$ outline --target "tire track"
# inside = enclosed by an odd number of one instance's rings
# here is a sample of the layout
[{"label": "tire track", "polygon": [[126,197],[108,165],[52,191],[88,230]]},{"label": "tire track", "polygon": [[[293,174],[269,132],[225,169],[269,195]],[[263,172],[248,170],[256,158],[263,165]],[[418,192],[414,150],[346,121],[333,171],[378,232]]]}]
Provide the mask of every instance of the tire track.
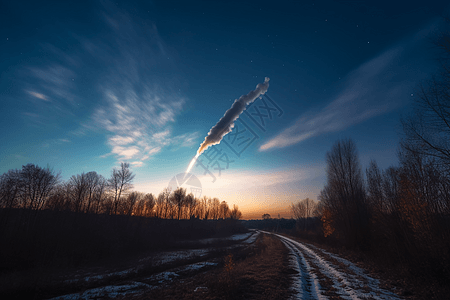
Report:
[{"label": "tire track", "polygon": [[[291,263],[293,268],[298,271],[298,275],[293,276],[293,289],[295,292],[294,299],[328,299],[324,294],[332,290],[338,296],[344,299],[349,299],[353,300],[360,299],[374,299],[379,300],[396,299],[400,299],[397,295],[389,291],[382,289],[378,286],[379,281],[365,274],[363,270],[357,267],[350,262],[316,247],[302,243],[296,241],[281,235],[273,234],[281,240],[289,250],[291,254]],[[327,256],[339,261],[345,261],[346,270],[339,269],[332,262],[325,260]],[[328,286],[321,286],[318,278],[316,274],[320,274],[329,279],[328,282],[333,282]],[[268,231],[263,233],[271,234]]]},{"label": "tire track", "polygon": [[292,265],[299,275],[299,277],[294,277],[293,289],[296,293],[293,298],[298,299],[326,299],[321,297],[319,292],[320,286],[318,280],[316,276],[312,271],[311,267],[300,250],[290,241],[286,239],[281,239],[284,245],[290,250],[291,254],[291,259]]}]

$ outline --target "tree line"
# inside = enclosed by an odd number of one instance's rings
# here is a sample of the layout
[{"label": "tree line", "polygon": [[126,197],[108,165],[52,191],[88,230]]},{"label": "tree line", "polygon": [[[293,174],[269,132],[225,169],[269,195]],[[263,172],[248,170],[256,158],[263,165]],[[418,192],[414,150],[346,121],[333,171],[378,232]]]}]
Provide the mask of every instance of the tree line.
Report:
[{"label": "tree line", "polygon": [[337,243],[352,249],[368,252],[386,263],[393,265],[402,265],[412,274],[422,274],[421,279],[436,280],[446,287],[450,278],[450,72],[449,64],[450,41],[448,32],[440,38],[437,44],[443,51],[441,62],[443,68],[436,77],[420,86],[412,114],[401,119],[403,130],[398,148],[398,166],[392,166],[382,170],[374,159],[364,171],[360,164],[355,142],[350,139],[336,141],[331,150],[326,155],[326,184],[321,191],[317,201],[306,199],[292,205],[291,209],[298,221],[297,226],[299,231],[308,232],[307,219],[314,220],[309,230],[316,232],[316,238],[321,235],[320,241]]},{"label": "tree line", "polygon": [[10,170],[0,176],[0,208],[5,209],[19,208],[37,210],[68,211],[81,213],[151,217],[169,219],[190,219],[194,218],[207,220],[228,219],[239,219],[243,216],[237,206],[230,208],[226,202],[218,199],[205,196],[197,198],[191,193],[187,193],[185,188],[179,187],[172,191],[168,187],[157,195],[132,191],[132,182],[135,176],[131,171],[129,164],[121,162],[120,168],[112,170],[110,178],[107,179],[94,171],[71,176],[66,182],[62,181],[59,174],[55,174],[49,167],[43,168],[33,164],[27,164],[20,170]]},{"label": "tree line", "polygon": [[202,243],[194,241],[201,239],[224,237],[236,233],[247,232],[239,220],[242,215],[237,206],[230,208],[225,201],[205,196],[197,198],[183,188],[179,187],[172,191],[168,187],[156,196],[150,193],[142,193],[132,190],[134,175],[131,171],[128,163],[121,163],[120,168],[113,169],[108,179],[93,171],[72,176],[66,181],[61,180],[60,176],[48,167],[44,168],[33,164],[27,164],[19,170],[10,170],[0,176],[0,244],[6,246],[0,248],[0,297],[12,298],[18,295],[28,299],[48,298],[54,294],[48,282],[56,270],[81,267],[102,261],[111,266],[118,262],[134,255],[146,255],[150,257],[158,251],[171,250],[188,247],[203,247]]}]

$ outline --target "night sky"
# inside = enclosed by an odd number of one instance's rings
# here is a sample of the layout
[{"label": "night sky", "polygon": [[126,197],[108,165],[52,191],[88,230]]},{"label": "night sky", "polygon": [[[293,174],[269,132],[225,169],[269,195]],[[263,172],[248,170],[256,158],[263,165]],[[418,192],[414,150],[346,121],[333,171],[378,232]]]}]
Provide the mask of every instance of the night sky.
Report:
[{"label": "night sky", "polygon": [[270,78],[267,94],[253,102],[235,123],[235,127],[220,144],[209,148],[191,172],[201,181],[202,194],[238,205],[245,218],[260,217],[264,213],[289,217],[289,204],[306,197],[316,199],[325,182],[325,156],[337,139],[352,138],[357,146],[363,171],[374,158],[382,168],[397,164],[396,154],[401,132],[400,117],[410,112],[418,86],[437,71],[436,50],[432,42],[450,8],[446,1],[310,1],[129,1],[119,2],[97,1],[2,1],[0,24],[0,98],[2,109],[0,124],[0,173],[31,163],[61,171],[63,181],[83,172],[96,171],[106,177],[123,161],[129,162],[135,175],[135,190],[159,194],[175,175],[183,173],[209,131],[239,97],[252,91],[266,76]]}]

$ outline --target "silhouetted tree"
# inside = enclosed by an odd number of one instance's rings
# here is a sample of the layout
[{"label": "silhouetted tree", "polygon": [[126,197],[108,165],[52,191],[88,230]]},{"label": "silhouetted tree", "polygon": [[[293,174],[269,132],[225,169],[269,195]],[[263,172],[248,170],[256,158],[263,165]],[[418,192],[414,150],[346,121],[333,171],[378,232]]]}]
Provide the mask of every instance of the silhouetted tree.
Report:
[{"label": "silhouetted tree", "polygon": [[308,218],[314,217],[317,213],[317,211],[318,203],[311,199],[307,198],[302,200],[301,200],[295,204],[291,204],[291,210],[297,220],[297,224],[302,223],[303,223],[303,230],[307,230]]},{"label": "silhouetted tree", "polygon": [[98,185],[102,183],[100,182],[103,180],[102,176],[98,174],[95,171],[89,172],[84,176],[86,176],[87,190],[86,201],[85,212],[90,212],[92,203],[95,197],[95,193],[98,188]]},{"label": "silhouetted tree", "polygon": [[365,195],[364,184],[360,165],[355,144],[352,140],[337,141],[333,146],[331,151],[327,153],[326,157],[327,165],[327,183],[320,195],[320,199],[324,202],[325,208],[330,212],[335,224],[337,230],[347,241],[347,245],[354,246],[366,247],[368,242],[369,235],[368,224],[369,217],[365,201]]},{"label": "silhouetted tree", "polygon": [[239,210],[237,205],[233,205],[233,209],[230,212],[230,218],[233,219],[237,220],[241,219],[242,215],[242,214]]},{"label": "silhouetted tree", "polygon": [[88,187],[89,189],[87,177],[85,173],[80,174],[82,175],[74,175],[69,179],[69,183],[71,187],[72,201],[73,207],[74,205],[73,211],[78,212],[82,210],[82,206],[86,196],[88,192]]},{"label": "silhouetted tree", "polygon": [[144,206],[142,216],[149,217],[153,216],[153,208],[155,207],[156,201],[154,195],[151,193],[149,193],[145,195],[141,201],[145,202],[144,203]]},{"label": "silhouetted tree", "polygon": [[42,168],[36,165],[32,164],[28,164],[24,166],[20,172],[21,193],[22,203],[22,207],[26,208],[37,209],[41,209],[44,205],[45,200],[57,183],[59,176],[54,174],[49,168]]},{"label": "silhouetted tree", "polygon": [[0,176],[0,208],[10,208],[17,207],[18,203],[18,197],[20,193],[21,189],[20,171],[16,170],[9,170],[9,171]]},{"label": "silhouetted tree", "polygon": [[230,209],[229,208],[228,204],[224,201],[222,201],[219,208],[219,218],[223,218],[224,219],[228,218]]},{"label": "silhouetted tree", "polygon": [[109,186],[108,182],[102,175],[98,175],[98,176],[95,187],[93,193],[93,209],[91,209],[92,212],[97,214],[101,212],[104,208],[106,197],[107,190]]},{"label": "silhouetted tree", "polygon": [[[416,94],[415,110],[412,115],[402,120],[403,129],[404,133],[403,137],[402,146],[407,152],[413,152],[434,158],[436,163],[445,167],[445,172],[450,173],[450,42],[450,33],[444,31],[436,40],[435,44],[440,48],[441,52],[438,58],[441,64],[441,72],[431,80],[420,86],[419,90]],[[446,29],[449,30],[450,21],[447,19]]]},{"label": "silhouetted tree", "polygon": [[124,215],[132,216],[133,210],[137,202],[139,202],[142,197],[142,193],[141,193],[134,191],[128,195],[124,201],[122,201],[122,210]]},{"label": "silhouetted tree", "polygon": [[113,204],[114,208],[114,214],[117,214],[118,203],[120,200],[121,194],[132,188],[132,182],[135,176],[129,168],[129,163],[122,162],[120,169],[114,168],[111,175],[110,179],[108,181],[111,189],[112,189],[114,196],[114,200]]},{"label": "silhouetted tree", "polygon": [[186,189],[181,187],[179,187],[173,191],[173,197],[174,203],[177,209],[177,219],[181,219],[182,213],[182,209],[185,203],[184,202],[186,195]]}]

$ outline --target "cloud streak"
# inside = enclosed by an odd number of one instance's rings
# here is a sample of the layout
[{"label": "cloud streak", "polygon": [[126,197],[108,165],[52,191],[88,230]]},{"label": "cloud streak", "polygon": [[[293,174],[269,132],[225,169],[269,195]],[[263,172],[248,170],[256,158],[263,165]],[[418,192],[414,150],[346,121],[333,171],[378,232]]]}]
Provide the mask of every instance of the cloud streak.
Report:
[{"label": "cloud streak", "polygon": [[92,118],[99,126],[110,133],[106,143],[111,147],[111,154],[121,160],[132,160],[132,165],[136,167],[143,166],[143,162],[149,159],[154,155],[160,152],[163,147],[173,145],[192,146],[193,141],[196,137],[196,133],[173,136],[169,125],[174,122],[176,113],[179,111],[184,100],[182,99],[172,102],[164,102],[157,95],[148,93],[143,97],[129,97],[124,100],[118,98],[111,90],[105,93],[106,103],[97,109]]},{"label": "cloud streak", "polygon": [[394,110],[401,105],[403,99],[407,99],[414,87],[415,82],[421,79],[421,70],[411,68],[411,59],[416,61],[421,58],[420,53],[408,53],[407,57],[404,49],[415,49],[418,41],[422,40],[431,27],[420,32],[413,37],[386,51],[360,66],[346,77],[343,90],[330,100],[328,105],[321,109],[304,113],[289,127],[285,129],[279,134],[260,146],[259,150],[263,151],[276,148],[282,148],[302,142],[310,138],[327,133],[341,131],[349,127]]},{"label": "cloud streak", "polygon": [[50,102],[50,99],[49,101],[48,97],[41,93],[30,91],[27,92],[32,96],[42,100]]},{"label": "cloud streak", "polygon": [[176,78],[165,79],[157,72],[158,68],[163,68],[166,74],[175,74],[175,72],[166,72],[172,68],[168,59],[170,53],[158,33],[157,29],[154,25],[144,26],[138,26],[133,18],[125,13],[117,13],[116,9],[110,10],[106,2],[103,17],[111,32],[108,39],[99,43],[93,43],[88,40],[80,41],[86,51],[109,67],[106,75],[100,83],[104,101],[95,111],[91,118],[94,124],[108,132],[107,144],[111,149],[109,155],[113,155],[119,160],[128,160],[135,167],[140,167],[153,156],[162,151],[166,147],[191,147],[197,138],[197,133],[186,133],[174,136],[172,132],[172,126],[187,100],[178,93],[172,83],[177,82]]}]

